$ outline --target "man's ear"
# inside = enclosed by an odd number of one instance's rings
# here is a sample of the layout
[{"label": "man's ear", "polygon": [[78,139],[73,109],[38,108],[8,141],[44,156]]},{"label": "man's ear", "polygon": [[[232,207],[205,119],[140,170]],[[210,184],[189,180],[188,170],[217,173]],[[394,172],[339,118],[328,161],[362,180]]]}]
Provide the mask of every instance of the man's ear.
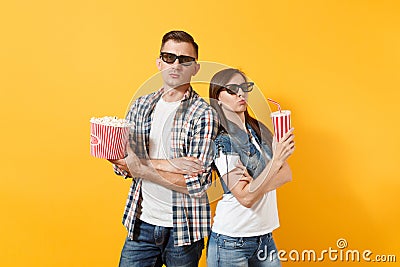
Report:
[{"label": "man's ear", "polygon": [[157,58],[156,61],[156,65],[159,71],[160,70],[161,72],[161,68],[162,60],[160,58]]},{"label": "man's ear", "polygon": [[200,64],[196,62],[193,64],[195,64],[194,69],[192,76],[195,76],[198,72],[200,69]]}]

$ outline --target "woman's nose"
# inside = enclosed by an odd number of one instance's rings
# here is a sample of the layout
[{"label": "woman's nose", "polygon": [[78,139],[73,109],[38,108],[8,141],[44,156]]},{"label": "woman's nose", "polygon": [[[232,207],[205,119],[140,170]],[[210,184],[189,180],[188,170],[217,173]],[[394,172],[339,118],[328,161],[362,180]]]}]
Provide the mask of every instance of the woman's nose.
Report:
[{"label": "woman's nose", "polygon": [[245,94],[241,88],[240,88],[237,94],[238,98],[239,97],[245,98]]}]

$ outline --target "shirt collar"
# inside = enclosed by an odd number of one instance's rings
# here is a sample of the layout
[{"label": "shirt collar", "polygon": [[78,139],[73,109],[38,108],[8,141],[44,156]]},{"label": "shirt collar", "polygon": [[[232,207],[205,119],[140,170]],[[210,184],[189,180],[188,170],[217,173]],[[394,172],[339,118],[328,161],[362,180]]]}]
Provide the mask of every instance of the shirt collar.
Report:
[{"label": "shirt collar", "polygon": [[[191,86],[189,86],[189,87],[185,92],[183,97],[181,101],[185,101],[192,98],[194,96],[195,92]],[[164,93],[166,88],[162,87],[155,93],[154,98],[158,100]]]}]

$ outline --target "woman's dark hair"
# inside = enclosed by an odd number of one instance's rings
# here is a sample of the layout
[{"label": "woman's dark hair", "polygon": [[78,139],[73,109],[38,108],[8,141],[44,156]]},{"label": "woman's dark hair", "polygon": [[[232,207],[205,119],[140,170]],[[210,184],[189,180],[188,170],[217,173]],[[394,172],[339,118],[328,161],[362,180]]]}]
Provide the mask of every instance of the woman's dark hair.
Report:
[{"label": "woman's dark hair", "polygon": [[[241,75],[247,83],[247,78],[243,72],[237,69],[232,68],[228,68],[220,71],[215,74],[212,78],[210,82],[209,91],[209,95],[211,106],[215,109],[219,116],[220,123],[224,130],[229,133],[228,130],[228,121],[222,109],[218,104],[218,98],[221,91],[224,87],[235,74]],[[247,109],[244,113],[246,123],[248,123],[255,132],[260,141],[265,141],[268,145],[272,144],[272,134],[261,122],[254,118],[250,115]]]}]

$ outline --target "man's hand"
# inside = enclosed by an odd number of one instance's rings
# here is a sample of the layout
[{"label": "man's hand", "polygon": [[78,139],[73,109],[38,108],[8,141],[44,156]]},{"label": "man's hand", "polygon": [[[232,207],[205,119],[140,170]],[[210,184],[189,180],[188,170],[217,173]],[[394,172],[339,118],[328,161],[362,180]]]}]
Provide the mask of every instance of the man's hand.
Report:
[{"label": "man's hand", "polygon": [[122,166],[126,172],[127,171],[132,177],[141,177],[141,175],[143,171],[143,167],[145,167],[145,166],[137,156],[129,145],[127,147],[127,151],[128,155],[127,157],[123,159],[124,163]]},{"label": "man's hand", "polygon": [[140,176],[137,174],[139,174],[143,165],[140,161],[140,160],[133,151],[131,147],[128,144],[127,149],[128,157],[121,159],[106,159],[110,162],[116,166],[122,171],[125,172],[125,173],[127,177],[133,177],[132,174],[136,176]]},{"label": "man's hand", "polygon": [[124,172],[120,174],[123,174],[124,176],[125,177],[132,177],[132,176],[129,171],[128,166],[126,164],[125,159],[106,159],[117,167],[119,168],[120,172]]}]

